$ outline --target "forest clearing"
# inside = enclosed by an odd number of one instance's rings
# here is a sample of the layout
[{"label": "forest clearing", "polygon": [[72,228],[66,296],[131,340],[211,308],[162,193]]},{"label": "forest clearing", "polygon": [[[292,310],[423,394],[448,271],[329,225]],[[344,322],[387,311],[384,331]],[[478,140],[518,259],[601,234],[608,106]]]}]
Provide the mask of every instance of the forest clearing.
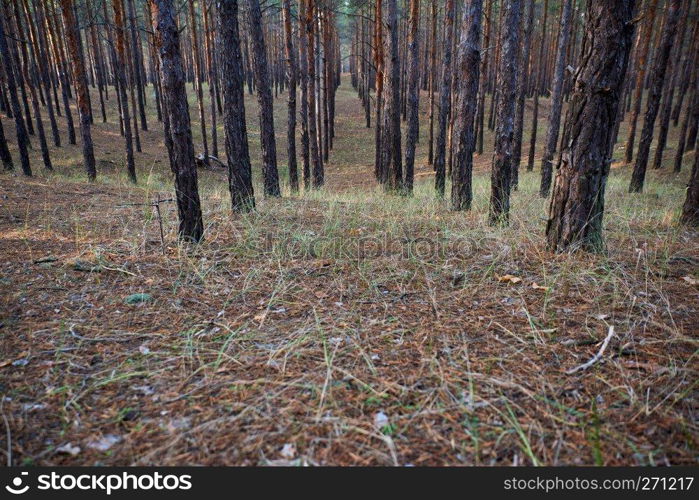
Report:
[{"label": "forest clearing", "polygon": [[[369,0],[365,2],[280,1],[184,0],[176,11],[172,0],[0,0],[3,9],[1,125],[13,167],[0,172],[0,455],[10,465],[417,465],[696,465],[698,428],[699,256],[699,177],[696,148],[699,111],[699,4],[692,0],[585,1],[571,0]],[[624,32],[633,18],[635,26],[615,47],[614,62],[591,68],[602,49],[589,40],[603,22]],[[82,77],[69,49],[70,14],[77,14],[84,64]],[[600,67],[609,69],[603,90],[590,91],[585,75],[600,75]],[[323,72],[314,91],[304,57]],[[254,47],[259,35],[268,59],[260,69]],[[82,101],[80,78],[91,98],[92,125]],[[45,29],[66,30],[65,48]],[[71,110],[76,141],[70,144],[66,109]],[[377,12],[385,21],[378,35],[371,25]],[[519,137],[519,157],[512,159],[512,139]],[[55,105],[55,125],[47,114],[52,100]],[[288,97],[300,86],[293,111]],[[93,156],[84,148],[87,127]]]}]

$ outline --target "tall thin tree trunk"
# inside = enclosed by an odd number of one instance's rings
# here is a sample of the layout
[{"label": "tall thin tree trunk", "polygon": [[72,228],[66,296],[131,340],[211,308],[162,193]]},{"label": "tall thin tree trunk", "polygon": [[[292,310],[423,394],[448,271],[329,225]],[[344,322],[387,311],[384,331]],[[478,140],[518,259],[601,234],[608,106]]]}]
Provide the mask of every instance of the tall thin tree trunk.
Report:
[{"label": "tall thin tree trunk", "polygon": [[655,122],[658,112],[668,62],[674,39],[680,11],[680,0],[669,0],[668,8],[660,42],[653,63],[651,75],[651,86],[647,101],[647,106],[637,154],[629,190],[631,192],[642,192]]},{"label": "tall thin tree trunk", "polygon": [[301,138],[304,190],[310,189],[311,181],[310,153],[309,148],[309,118],[308,71],[308,40],[305,32],[306,14],[306,0],[299,0],[298,21],[299,51],[301,98],[300,114],[302,131]]},{"label": "tall thin tree trunk", "polygon": [[[28,151],[31,146],[28,135],[18,96],[11,56],[2,20],[0,20],[0,54],[4,63],[6,83],[13,116],[15,123],[17,142],[20,155],[20,161],[24,175],[28,176],[32,176]],[[0,11],[5,19],[9,19],[4,5],[0,5]],[[12,164],[4,162],[5,168]]]},{"label": "tall thin tree trunk", "polygon": [[319,135],[317,127],[316,92],[315,49],[315,0],[304,0],[306,9],[305,30],[308,42],[307,59],[308,101],[308,121],[310,152],[312,168],[311,175],[313,188],[318,188],[322,186],[324,182],[324,170],[319,145]]},{"label": "tall thin tree trunk", "polygon": [[565,57],[570,31],[572,7],[572,0],[564,0],[561,17],[560,33],[557,50],[550,110],[544,152],[542,160],[541,175],[540,196],[546,198],[550,190],[552,174],[552,163],[558,140],[563,96],[563,84],[566,62]]},{"label": "tall thin tree trunk", "polygon": [[452,173],[452,190],[451,197],[453,210],[470,210],[472,200],[472,182],[473,154],[475,147],[474,122],[476,117],[478,104],[477,100],[479,91],[481,48],[480,43],[483,0],[469,0],[464,7],[460,41],[458,48],[457,63],[457,70],[462,74],[458,95],[456,116],[459,121],[457,128],[458,134],[454,167]]},{"label": "tall thin tree trunk", "polygon": [[298,193],[299,189],[299,185],[296,154],[296,104],[297,70],[295,49],[293,43],[293,37],[291,17],[291,0],[283,0],[284,31],[285,33],[285,51],[287,62],[287,74],[289,86],[288,95],[288,112],[287,135],[287,151],[290,188],[292,193]]},{"label": "tall thin tree trunk", "polygon": [[420,0],[410,0],[410,8],[408,50],[408,67],[407,110],[408,131],[406,137],[404,194],[412,195],[413,189],[415,153],[416,145],[419,135],[419,62],[420,57],[419,38],[419,28]]},{"label": "tall thin tree trunk", "polygon": [[[482,58],[480,70],[479,95],[478,98],[476,124],[477,134],[476,138],[477,144],[476,148],[479,155],[483,154],[484,130],[485,100],[487,91],[488,65],[489,58],[486,53]],[[491,29],[492,25],[492,8],[495,0],[487,0],[488,4],[485,21],[485,33],[483,39],[483,45],[484,51],[489,50]]]},{"label": "tall thin tree trunk", "polygon": [[80,48],[80,41],[73,0],[60,0],[68,45],[73,69],[77,94],[77,103],[79,114],[84,166],[89,180],[93,182],[96,178],[95,158],[91,132],[91,113],[87,77],[83,59]]},{"label": "tall thin tree trunk", "polygon": [[686,30],[689,11],[691,4],[691,0],[684,0],[680,17],[680,27],[678,31],[677,43],[674,45],[673,52],[668,62],[668,66],[669,78],[666,78],[663,93],[663,99],[660,112],[660,119],[657,145],[653,161],[653,169],[660,169],[662,166],[663,153],[667,143],[667,137],[669,130],[673,98],[678,74],[680,73],[680,62]]},{"label": "tall thin tree trunk", "polygon": [[544,59],[546,36],[546,30],[548,14],[548,0],[544,0],[544,12],[543,16],[541,37],[538,57],[536,66],[537,68],[535,75],[533,89],[533,102],[532,121],[527,167],[527,171],[533,171],[535,161],[536,143],[538,128],[538,121],[539,99],[541,83],[544,73]]},{"label": "tall thin tree trunk", "polygon": [[222,72],[226,77],[221,79],[223,99],[223,118],[225,133],[225,144],[228,168],[229,190],[231,195],[232,211],[237,212],[246,212],[254,209],[255,204],[245,116],[243,68],[241,50],[238,16],[238,0],[217,0],[217,25],[219,40],[217,44],[219,65]]},{"label": "tall thin tree trunk", "polygon": [[382,4],[383,0],[375,0],[374,52],[375,82],[376,97],[375,102],[375,175],[378,181],[382,184],[387,181],[387,172],[386,167],[383,163],[383,154],[382,113],[383,108],[384,64],[383,41],[383,19]]},{"label": "tall thin tree trunk", "polygon": [[437,137],[435,156],[435,188],[439,198],[444,198],[446,171],[446,145],[447,123],[450,112],[452,73],[452,40],[454,28],[454,21],[455,11],[454,0],[446,0],[445,9],[445,36],[444,43],[442,72],[440,86],[440,98]]},{"label": "tall thin tree trunk", "polygon": [[428,165],[434,166],[434,121],[435,99],[435,85],[436,63],[436,43],[437,7],[437,0],[432,0],[431,5],[431,46],[430,50],[429,101],[429,128],[428,151]]},{"label": "tall thin tree trunk", "polygon": [[264,195],[277,197],[281,195],[278,176],[276,152],[276,143],[274,129],[273,105],[265,43],[262,26],[262,15],[259,0],[248,0],[250,27],[254,58],[254,68],[259,108],[259,115],[263,163]]},{"label": "tall thin tree trunk", "polygon": [[387,86],[386,112],[385,121],[387,125],[385,133],[386,140],[384,146],[384,150],[387,156],[386,165],[389,175],[387,186],[391,191],[395,192],[401,189],[403,183],[402,168],[401,135],[400,77],[399,38],[397,0],[387,0],[388,36],[388,70],[386,74]]},{"label": "tall thin tree trunk", "polygon": [[692,89],[690,103],[685,112],[685,116],[681,124],[677,148],[674,161],[674,166],[673,170],[676,174],[680,172],[686,147],[687,130],[693,115],[693,110],[699,111],[699,67],[696,66],[699,62],[699,53],[694,58],[695,63],[694,68],[691,74],[691,80]]},{"label": "tall thin tree trunk", "polygon": [[505,0],[503,7],[504,11],[503,22],[505,29],[501,30],[501,52],[497,76],[498,97],[495,136],[495,150],[493,158],[491,174],[491,192],[489,208],[489,221],[490,225],[506,224],[509,220],[510,196],[512,165],[512,149],[514,141],[514,127],[519,48],[519,32],[521,5],[521,0]]},{"label": "tall thin tree trunk", "polygon": [[685,225],[697,228],[699,225],[699,148],[696,148],[694,154],[694,160],[691,174],[687,190],[685,201],[683,205],[680,218],[680,222]]},{"label": "tall thin tree trunk", "polygon": [[204,48],[206,56],[206,62],[211,115],[211,154],[215,157],[219,156],[218,148],[217,125],[216,93],[217,85],[217,67],[215,59],[213,55],[215,43],[212,32],[209,25],[209,9],[207,1],[202,1],[202,14],[204,29]]},{"label": "tall thin tree trunk", "polygon": [[154,40],[158,52],[161,77],[161,84],[167,117],[165,121],[166,143],[168,147],[171,167],[175,175],[175,187],[179,221],[179,238],[186,242],[199,242],[203,237],[203,222],[198,187],[197,173],[185,84],[185,74],[180,50],[179,31],[176,21],[176,11],[173,0],[151,0],[152,15],[155,33]]},{"label": "tall thin tree trunk", "polygon": [[125,24],[125,17],[124,6],[122,0],[112,0],[112,4],[114,12],[114,22],[116,34],[116,57],[115,74],[117,82],[117,92],[119,92],[121,105],[121,116],[124,127],[124,134],[128,176],[133,183],[137,183],[137,178],[135,168],[131,126],[131,120],[128,101],[126,94],[126,78],[124,69],[127,65]]},{"label": "tall thin tree trunk", "polygon": [[639,35],[639,39],[640,47],[636,62],[636,76],[635,91],[633,99],[634,104],[629,122],[629,133],[625,148],[625,157],[626,163],[630,163],[633,159],[633,153],[637,124],[638,115],[640,114],[643,91],[645,84],[646,61],[649,51],[650,44],[656,12],[656,8],[658,0],[647,0],[644,15],[643,23],[643,28]]},{"label": "tall thin tree trunk", "polygon": [[208,140],[206,128],[206,121],[203,94],[203,75],[197,28],[196,18],[194,6],[194,0],[189,0],[189,25],[192,44],[196,90],[199,117],[203,151],[203,160],[204,164],[209,165],[209,159]]},{"label": "tall thin tree trunk", "polygon": [[524,35],[523,45],[517,89],[517,102],[515,124],[515,132],[513,153],[512,189],[517,190],[519,179],[519,167],[521,159],[522,140],[523,136],[525,103],[528,81],[528,68],[533,27],[534,11],[534,0],[524,0],[528,3],[527,12],[527,18],[524,24]]}]

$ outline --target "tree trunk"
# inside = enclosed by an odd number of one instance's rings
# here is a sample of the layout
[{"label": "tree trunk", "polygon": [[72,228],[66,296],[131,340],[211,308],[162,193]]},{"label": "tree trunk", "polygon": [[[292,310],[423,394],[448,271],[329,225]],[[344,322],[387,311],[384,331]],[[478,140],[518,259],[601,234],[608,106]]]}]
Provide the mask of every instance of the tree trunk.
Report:
[{"label": "tree trunk", "polygon": [[677,149],[674,162],[674,167],[673,171],[676,173],[680,173],[686,145],[687,132],[690,120],[692,119],[694,112],[699,112],[699,67],[697,67],[697,63],[699,63],[699,55],[694,55],[695,65],[691,75],[692,93],[691,91],[690,105],[686,108],[685,116],[682,122],[679,136]]},{"label": "tree trunk", "polygon": [[376,99],[375,104],[376,117],[375,118],[375,175],[380,184],[384,184],[387,180],[387,171],[386,167],[383,163],[383,156],[382,111],[384,107],[383,98],[384,74],[383,31],[383,21],[382,4],[383,0],[375,0],[374,52],[375,80]]},{"label": "tree trunk", "polygon": [[166,132],[170,137],[165,139],[169,150],[170,163],[175,175],[175,185],[179,222],[179,238],[186,242],[199,242],[203,237],[203,222],[198,187],[197,173],[185,84],[185,74],[180,51],[179,30],[175,20],[176,12],[173,0],[151,0],[151,4],[155,35],[154,40],[158,52],[161,77],[161,86],[164,102]]},{"label": "tree trunk", "polygon": [[276,144],[274,128],[273,105],[271,89],[269,78],[269,71],[262,25],[262,15],[259,0],[248,0],[250,25],[250,31],[252,42],[254,62],[254,68],[259,108],[259,115],[263,163],[264,195],[277,197],[281,196],[278,176],[276,152]]},{"label": "tree trunk", "polygon": [[288,97],[287,151],[290,188],[292,193],[298,193],[299,189],[299,184],[297,168],[296,149],[296,104],[297,70],[295,50],[293,43],[293,38],[291,16],[291,4],[290,0],[283,0],[284,29],[285,35],[285,51],[287,62],[287,74],[289,86]]},{"label": "tree trunk", "polygon": [[[61,141],[55,116],[54,106],[50,96],[52,85],[52,75],[50,71],[50,65],[46,52],[45,33],[41,26],[41,9],[35,9],[37,24],[39,25],[38,29],[35,29],[28,2],[25,0],[25,7],[27,18],[34,43],[35,60],[40,65],[34,73],[36,74],[40,73],[44,85],[46,96],[46,106],[52,133],[53,142],[56,147],[61,147]],[[37,81],[34,87],[39,88],[40,86]]]},{"label": "tree trunk", "polygon": [[322,159],[319,146],[319,133],[317,125],[316,98],[315,44],[315,0],[304,0],[306,5],[306,14],[305,29],[308,42],[307,64],[308,68],[308,119],[310,151],[312,167],[311,175],[313,188],[320,188],[324,182],[324,173]]},{"label": "tree trunk", "polygon": [[125,14],[122,0],[112,0],[114,15],[114,22],[116,34],[116,59],[115,74],[117,81],[117,92],[119,92],[121,104],[121,116],[124,129],[125,144],[127,163],[127,171],[130,179],[133,183],[137,182],[135,167],[131,127],[131,121],[128,100],[126,94],[126,77],[124,69],[127,64],[126,57],[126,39],[124,18]]},{"label": "tree trunk", "polygon": [[403,183],[402,170],[401,135],[400,82],[399,36],[398,25],[397,0],[387,0],[388,29],[389,33],[388,42],[388,71],[386,75],[387,82],[386,89],[387,94],[385,123],[386,123],[384,151],[387,156],[386,161],[389,177],[387,185],[390,191],[395,192],[401,188]]},{"label": "tree trunk", "polygon": [[536,143],[538,127],[538,119],[539,99],[541,82],[544,72],[543,63],[544,59],[546,35],[546,29],[548,14],[548,0],[544,0],[544,12],[543,17],[541,38],[537,63],[537,69],[535,75],[533,89],[533,101],[532,122],[527,167],[527,171],[533,171],[535,160]]},{"label": "tree trunk", "polygon": [[210,27],[210,8],[205,0],[202,4],[202,14],[204,30],[204,48],[206,57],[207,77],[210,103],[211,121],[211,154],[215,157],[219,156],[218,148],[217,123],[216,93],[218,87],[216,57],[214,54],[215,48],[214,34]]},{"label": "tree trunk", "polygon": [[440,96],[438,122],[437,139],[435,151],[435,188],[439,198],[444,198],[446,171],[446,148],[447,122],[450,112],[452,73],[452,42],[454,27],[454,21],[455,11],[454,0],[446,0],[445,9],[445,31],[442,72],[440,84]]},{"label": "tree trunk", "polygon": [[208,137],[207,138],[205,111],[203,97],[203,75],[200,50],[199,49],[199,43],[194,5],[194,0],[189,0],[189,26],[191,35],[192,49],[192,55],[194,63],[194,68],[198,109],[202,141],[204,165],[209,165]]},{"label": "tree trunk", "polygon": [[223,117],[225,136],[225,144],[228,168],[229,189],[231,196],[232,208],[233,212],[247,212],[254,209],[255,204],[245,116],[243,68],[240,41],[238,14],[238,0],[217,0],[218,25],[217,25],[219,40],[217,44],[219,66],[224,77],[221,81],[223,98]]},{"label": "tree trunk", "polygon": [[677,78],[680,67],[680,63],[687,24],[688,10],[691,5],[691,0],[684,0],[680,17],[680,27],[678,31],[677,43],[674,45],[673,52],[668,62],[669,78],[666,78],[663,93],[663,99],[661,107],[658,140],[653,161],[653,169],[660,169],[662,166],[663,153],[667,143],[667,137],[669,129],[672,105]]},{"label": "tree trunk", "polygon": [[84,165],[89,180],[93,182],[96,178],[96,171],[93,144],[91,134],[91,113],[87,78],[83,59],[81,55],[79,33],[74,8],[73,0],[60,0],[68,45],[75,81],[77,96],[77,104],[79,113],[80,127]]},{"label": "tree trunk", "polygon": [[68,68],[65,59],[63,43],[59,33],[59,23],[55,13],[54,7],[51,7],[50,15],[46,16],[50,37],[57,59],[56,63],[59,74],[59,79],[61,87],[61,95],[67,127],[69,144],[76,144],[76,137],[72,113],[69,102],[69,98],[71,90],[68,75]]},{"label": "tree trunk", "polygon": [[[15,122],[17,142],[20,155],[21,164],[24,175],[32,176],[28,152],[30,146],[29,139],[19,101],[10,52],[3,23],[0,19],[0,54],[4,63],[6,82],[13,117]],[[4,18],[9,19],[6,15],[4,4],[0,8]],[[12,164],[5,159],[4,163],[7,170]]]},{"label": "tree trunk", "polygon": [[11,171],[15,169],[14,168],[12,157],[10,153],[1,120],[0,121],[0,160],[3,164],[3,169],[7,171]]},{"label": "tree trunk", "polygon": [[301,138],[304,189],[307,191],[311,185],[311,175],[309,141],[309,117],[308,76],[308,42],[304,27],[306,16],[306,0],[299,0],[298,21],[299,51],[301,98],[301,105],[300,114],[302,131]]},{"label": "tree trunk", "polygon": [[634,105],[629,123],[629,134],[625,149],[625,159],[626,163],[631,163],[633,156],[633,150],[634,146],[638,115],[640,114],[643,91],[645,84],[646,60],[648,55],[658,0],[647,0],[644,14],[643,29],[639,34],[639,41],[640,47],[636,62],[636,78],[634,98]]},{"label": "tree trunk", "polygon": [[528,68],[533,27],[534,11],[534,0],[527,0],[528,5],[527,12],[527,19],[524,25],[524,36],[517,90],[517,102],[515,124],[515,132],[513,154],[512,186],[515,191],[518,187],[519,175],[519,167],[521,159],[521,155],[523,132],[525,104],[528,81]]},{"label": "tree trunk", "polygon": [[[36,123],[36,131],[39,137],[41,151],[44,165],[47,170],[53,170],[44,129],[39,100],[37,96],[37,87],[40,91],[38,80],[39,71],[37,66],[38,56],[38,48],[36,44],[20,43],[19,43],[24,64],[20,70],[23,74],[24,80],[28,86]],[[22,24],[22,17],[18,1],[13,2],[15,14],[15,23],[18,40],[25,40],[24,31]],[[27,11],[27,21],[30,26],[32,22],[29,11]],[[30,58],[27,47],[28,45],[32,52]],[[8,26],[12,26],[10,19],[8,17]],[[31,119],[28,114],[27,118],[30,123]],[[50,97],[46,102],[51,103]]]},{"label": "tree trunk", "polygon": [[480,76],[481,50],[480,43],[483,0],[469,0],[464,7],[461,34],[457,58],[457,68],[461,76],[457,102],[458,138],[454,167],[452,173],[452,209],[457,210],[470,210],[472,201],[472,182],[473,154],[475,145],[474,124],[478,105],[477,100]]},{"label": "tree trunk", "polygon": [[429,128],[428,151],[428,165],[434,166],[434,129],[435,89],[436,47],[436,42],[437,8],[436,4],[438,0],[432,0],[431,5],[431,36],[429,88]]},{"label": "tree trunk", "polygon": [[651,76],[651,87],[647,99],[647,106],[636,159],[630,185],[629,192],[642,192],[655,122],[659,107],[668,62],[674,39],[680,11],[680,0],[670,0],[660,43],[656,51]]},{"label": "tree trunk", "polygon": [[486,51],[489,50],[490,40],[490,34],[492,26],[492,8],[495,0],[487,0],[488,4],[485,20],[485,33],[483,39],[483,47],[484,51],[480,68],[479,94],[478,98],[476,122],[475,126],[477,131],[476,138],[477,143],[476,150],[480,156],[483,152],[484,127],[485,101],[488,83],[488,64],[489,58]]},{"label": "tree trunk", "polygon": [[558,161],[557,172],[550,204],[546,233],[548,248],[552,251],[562,251],[580,248],[595,251],[603,249],[602,222],[604,207],[604,193],[611,160],[614,123],[620,108],[620,101],[633,35],[632,19],[634,0],[590,0],[582,50],[582,66],[576,71],[575,89],[568,108],[562,141],[562,150]]},{"label": "tree trunk", "polygon": [[560,34],[558,43],[550,110],[544,152],[542,160],[541,175],[540,196],[546,198],[550,191],[552,172],[552,163],[558,140],[563,96],[563,82],[566,63],[565,57],[570,32],[572,5],[572,0],[564,0],[560,28]]},{"label": "tree trunk", "polygon": [[519,32],[521,5],[521,0],[505,0],[503,7],[504,11],[501,45],[501,52],[497,76],[498,97],[496,126],[495,131],[495,143],[491,174],[491,194],[489,208],[489,221],[490,225],[507,224],[509,219],[511,177],[512,169],[512,150],[514,142],[514,126],[518,64],[519,60]]},{"label": "tree trunk", "polygon": [[410,0],[410,8],[408,54],[409,59],[408,66],[407,113],[408,129],[406,137],[404,193],[412,196],[413,189],[415,153],[416,145],[419,135],[419,61],[420,57],[419,40],[419,26],[420,0]]},{"label": "tree trunk", "polygon": [[696,148],[694,154],[694,161],[690,179],[688,185],[686,197],[680,218],[680,222],[685,225],[697,228],[699,225],[699,148]]}]

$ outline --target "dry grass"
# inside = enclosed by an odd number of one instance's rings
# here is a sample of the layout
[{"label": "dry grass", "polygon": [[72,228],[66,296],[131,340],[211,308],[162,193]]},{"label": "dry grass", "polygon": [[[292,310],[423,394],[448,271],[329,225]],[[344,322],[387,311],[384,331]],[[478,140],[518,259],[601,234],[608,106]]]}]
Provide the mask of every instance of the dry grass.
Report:
[{"label": "dry grass", "polygon": [[[129,187],[119,171],[120,145],[112,124],[95,124],[96,157],[114,161],[101,167],[99,183],[86,185],[77,169],[78,148],[64,148],[58,174],[29,180],[4,174],[0,186],[0,313],[0,394],[12,442],[0,437],[1,448],[11,448],[14,464],[317,464],[321,465],[568,464],[695,464],[697,452],[697,347],[699,291],[683,277],[699,278],[697,235],[675,226],[685,177],[651,172],[645,195],[626,195],[627,167],[614,168],[607,190],[606,255],[551,255],[543,247],[544,202],[537,197],[538,173],[523,174],[520,190],[514,195],[511,227],[494,229],[485,224],[488,185],[487,158],[477,160],[475,208],[471,213],[455,214],[434,198],[428,169],[421,167],[414,198],[385,197],[371,181],[372,131],[364,128],[358,101],[345,86],[338,95],[338,132],[326,189],[297,198],[261,200],[254,215],[231,217],[225,183],[217,173],[201,173],[207,240],[194,249],[176,244],[176,214],[170,205],[164,212],[167,249],[162,256],[157,222],[149,208],[123,204],[144,202],[170,191],[156,122],[143,138],[145,153],[138,156],[141,186]],[[588,370],[565,374],[595,355],[610,326],[617,331],[601,361]],[[254,163],[259,158],[253,102],[248,107]],[[106,451],[89,445],[110,434],[120,439]],[[151,301],[127,305],[124,298],[135,293],[150,293]],[[497,280],[507,273],[522,279],[517,284]],[[81,449],[75,456],[60,450],[68,443]],[[281,98],[276,103],[280,125],[286,106]]]}]

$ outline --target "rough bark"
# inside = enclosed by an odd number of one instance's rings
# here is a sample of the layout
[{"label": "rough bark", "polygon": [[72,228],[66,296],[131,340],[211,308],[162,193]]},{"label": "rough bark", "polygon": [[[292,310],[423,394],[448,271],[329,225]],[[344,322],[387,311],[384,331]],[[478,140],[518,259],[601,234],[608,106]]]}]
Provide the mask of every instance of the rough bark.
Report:
[{"label": "rough bark", "polygon": [[387,156],[385,161],[389,176],[387,186],[389,190],[395,192],[401,188],[403,183],[402,168],[400,108],[400,62],[399,53],[397,0],[387,0],[388,35],[388,70],[386,74],[387,83],[386,88],[386,111],[385,122],[387,126],[384,132],[385,136],[384,151]]},{"label": "rough bark", "polygon": [[506,224],[509,220],[510,197],[512,164],[512,152],[514,141],[514,126],[519,46],[520,2],[524,0],[505,0],[503,7],[504,11],[503,24],[506,28],[502,30],[501,39],[501,54],[498,67],[497,80],[498,96],[494,154],[491,173],[491,193],[489,207],[489,221],[490,225]]},{"label": "rough bark", "polygon": [[408,55],[409,59],[408,66],[407,113],[408,129],[406,137],[404,194],[412,195],[414,178],[415,150],[419,134],[419,60],[420,56],[419,41],[419,26],[420,0],[410,0],[409,38],[408,43]]},{"label": "rough bark", "polygon": [[316,99],[315,44],[315,0],[304,0],[306,4],[305,30],[308,42],[307,60],[308,100],[308,120],[310,152],[312,166],[311,179],[313,188],[318,188],[322,186],[324,182],[324,172],[322,160],[319,147],[319,135],[317,126]]},{"label": "rough bark", "polygon": [[602,222],[604,210],[604,194],[611,158],[613,127],[619,108],[633,35],[632,19],[634,0],[588,0],[588,13],[582,50],[581,65],[576,72],[575,87],[568,109],[562,140],[562,150],[558,160],[556,177],[550,204],[546,233],[548,248],[552,251],[563,251],[581,248],[594,251],[603,249]]},{"label": "rough bark", "polygon": [[278,174],[276,151],[276,143],[274,129],[273,104],[269,75],[269,71],[262,24],[262,15],[259,0],[248,0],[249,14],[249,23],[254,62],[253,66],[257,90],[257,97],[259,108],[259,115],[263,168],[264,192],[266,196],[281,197]]},{"label": "rough bark", "polygon": [[454,167],[452,171],[452,209],[457,210],[470,210],[472,200],[472,179],[473,155],[475,144],[474,125],[477,109],[477,99],[479,87],[481,50],[480,43],[483,0],[469,0],[464,7],[462,23],[462,29],[457,58],[457,68],[461,75],[457,104],[458,136]]},{"label": "rough bark", "polygon": [[175,187],[179,221],[179,238],[186,242],[199,242],[203,237],[203,222],[198,187],[197,173],[185,84],[185,74],[180,50],[179,31],[176,21],[176,10],[172,0],[151,0],[151,4],[155,35],[154,40],[158,52],[162,92],[167,116],[166,125],[166,132],[171,138],[165,140],[169,150],[170,163],[175,175]]},{"label": "rough bark", "polygon": [[297,69],[295,49],[293,42],[293,38],[291,16],[291,4],[290,0],[283,0],[283,7],[285,43],[285,53],[287,61],[287,75],[289,87],[288,93],[287,150],[289,178],[290,188],[292,193],[298,193],[299,189],[299,185],[296,154],[296,108],[297,86]]},{"label": "rough bark", "polygon": [[481,63],[480,72],[479,92],[477,108],[476,125],[477,132],[476,137],[477,144],[476,149],[480,156],[483,152],[484,125],[485,107],[485,100],[487,92],[488,75],[489,67],[488,63],[489,57],[485,51],[489,50],[490,40],[490,34],[492,27],[492,8],[495,0],[487,0],[488,4],[487,10],[484,21],[485,25],[485,32],[483,38],[483,44],[484,52]]},{"label": "rough bark", "polygon": [[374,29],[374,49],[375,85],[376,94],[375,109],[376,114],[375,121],[375,175],[380,184],[387,182],[387,170],[383,162],[383,154],[382,113],[384,106],[383,100],[384,74],[383,31],[383,17],[382,4],[383,0],[375,0]]},{"label": "rough bark", "polygon": [[517,90],[517,102],[515,124],[515,134],[513,152],[512,188],[516,190],[518,186],[519,176],[519,167],[521,159],[521,154],[524,122],[525,100],[527,91],[528,79],[528,66],[530,53],[534,14],[534,0],[527,0],[527,18],[524,25],[523,39],[522,44],[523,44]]},{"label": "rough bark", "polygon": [[91,131],[91,112],[87,77],[83,58],[81,54],[79,33],[74,9],[73,0],[60,0],[71,62],[72,64],[77,96],[77,107],[78,107],[84,166],[89,180],[93,182],[96,178],[96,171],[94,153]]},{"label": "rough bark", "polygon": [[219,66],[223,75],[221,86],[223,97],[223,119],[225,135],[225,146],[227,159],[229,188],[233,212],[246,212],[254,209],[255,205],[246,123],[244,101],[244,81],[238,17],[238,0],[217,0],[218,25],[217,25],[219,40],[217,45]]},{"label": "rough bark", "polygon": [[311,183],[311,177],[309,141],[309,120],[308,116],[309,112],[308,95],[308,42],[304,27],[306,15],[306,0],[299,0],[298,22],[299,42],[299,60],[301,95],[300,117],[302,130],[301,133],[301,141],[303,168],[303,175],[304,189],[309,190]]},{"label": "rough bark", "polygon": [[435,188],[439,199],[444,197],[446,174],[446,149],[447,123],[450,112],[452,72],[452,46],[451,42],[453,37],[455,9],[454,0],[446,0],[445,9],[445,31],[444,46],[442,62],[442,73],[440,83],[440,95],[437,134],[437,138],[435,150]]},{"label": "rough bark", "polygon": [[528,157],[527,168],[528,171],[533,171],[535,159],[536,145],[538,126],[538,120],[539,98],[541,82],[543,78],[544,70],[543,65],[545,49],[547,19],[548,17],[548,0],[544,0],[544,10],[542,26],[542,30],[538,56],[537,61],[537,65],[536,75],[534,79],[533,94],[533,101],[532,122]]},{"label": "rough bark", "polygon": [[435,100],[436,58],[436,43],[437,33],[436,29],[437,23],[437,0],[432,0],[431,5],[431,37],[430,60],[429,91],[429,127],[428,150],[428,165],[434,165],[434,118]]}]

